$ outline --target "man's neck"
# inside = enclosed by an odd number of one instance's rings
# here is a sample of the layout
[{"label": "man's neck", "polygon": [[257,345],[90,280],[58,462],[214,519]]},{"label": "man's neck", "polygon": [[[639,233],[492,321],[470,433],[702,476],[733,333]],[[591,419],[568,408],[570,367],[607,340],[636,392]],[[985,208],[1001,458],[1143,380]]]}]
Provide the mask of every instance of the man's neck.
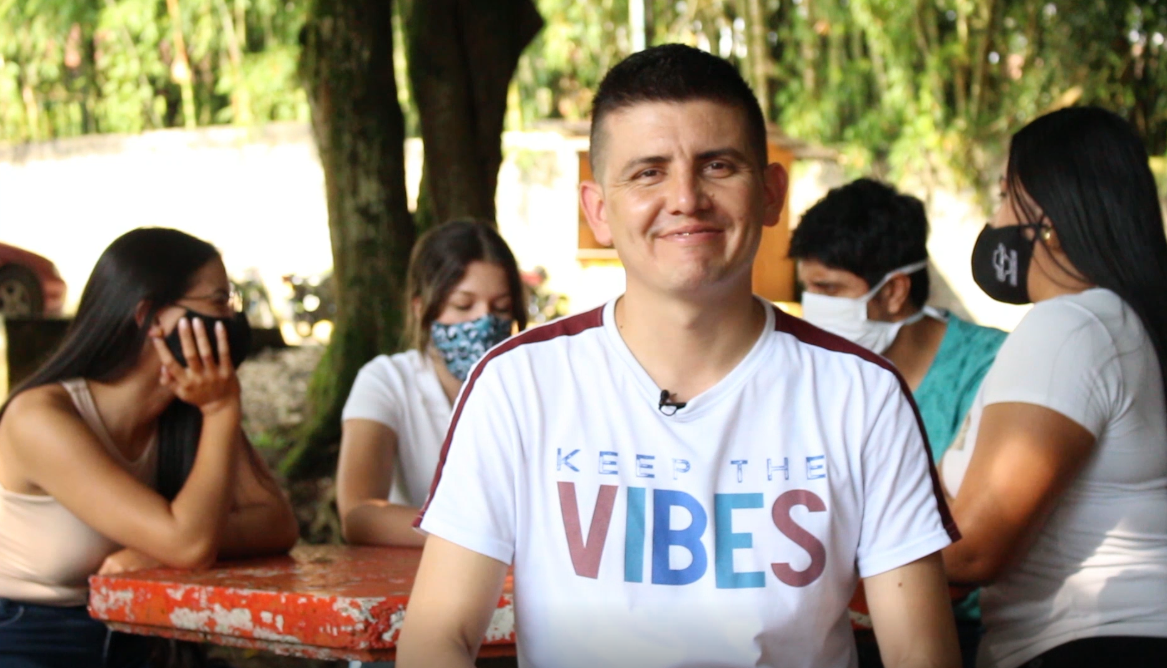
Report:
[{"label": "man's neck", "polygon": [[894,364],[913,392],[919,387],[934,361],[947,329],[947,323],[930,317],[925,317],[918,321],[902,327],[890,347],[884,352],[884,356]]},{"label": "man's neck", "polygon": [[713,386],[732,371],[750,351],[762,333],[766,317],[764,308],[746,288],[714,299],[695,301],[663,298],[631,287],[615,306],[615,322],[623,339],[634,356],[659,388],[668,390],[675,401],[687,401]]}]

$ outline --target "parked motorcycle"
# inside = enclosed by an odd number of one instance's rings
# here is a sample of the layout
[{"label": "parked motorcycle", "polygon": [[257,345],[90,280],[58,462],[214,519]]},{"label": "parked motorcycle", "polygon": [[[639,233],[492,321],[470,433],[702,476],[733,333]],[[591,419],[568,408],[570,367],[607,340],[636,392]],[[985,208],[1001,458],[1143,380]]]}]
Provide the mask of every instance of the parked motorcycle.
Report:
[{"label": "parked motorcycle", "polygon": [[291,274],[283,276],[284,284],[290,289],[288,299],[291,309],[293,326],[297,334],[304,339],[315,338],[327,340],[336,317],[336,302],[333,275],[330,271],[325,273],[305,276]]},{"label": "parked motorcycle", "polygon": [[537,265],[532,271],[521,272],[521,279],[527,290],[528,319],[530,324],[538,324],[548,322],[567,315],[569,306],[568,298],[564,295],[550,291],[545,287],[548,280],[548,274],[545,268]]}]

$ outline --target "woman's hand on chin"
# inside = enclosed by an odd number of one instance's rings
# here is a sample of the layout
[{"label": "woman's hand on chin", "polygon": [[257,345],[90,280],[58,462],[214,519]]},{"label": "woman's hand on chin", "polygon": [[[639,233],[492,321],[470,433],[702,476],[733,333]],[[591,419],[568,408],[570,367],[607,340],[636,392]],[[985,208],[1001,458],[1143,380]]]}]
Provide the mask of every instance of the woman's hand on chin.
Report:
[{"label": "woman's hand on chin", "polygon": [[183,317],[177,324],[186,366],[178,363],[160,337],[153,337],[154,345],[162,363],[159,382],[183,401],[199,408],[205,417],[226,409],[232,409],[237,414],[240,410],[240,388],[231,360],[226,328],[220,323],[216,323],[213,334],[217,340],[218,360],[211,346],[203,320],[196,318],[192,322]]}]

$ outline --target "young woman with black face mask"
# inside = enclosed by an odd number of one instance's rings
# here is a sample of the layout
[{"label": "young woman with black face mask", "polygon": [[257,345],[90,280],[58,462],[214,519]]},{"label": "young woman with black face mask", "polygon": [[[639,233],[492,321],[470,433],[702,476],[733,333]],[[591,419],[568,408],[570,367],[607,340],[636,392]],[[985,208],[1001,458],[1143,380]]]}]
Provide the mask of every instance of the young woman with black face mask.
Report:
[{"label": "young woman with black face mask", "polygon": [[298,530],[292,510],[270,473],[240,430],[240,393],[234,367],[244,358],[249,337],[245,319],[236,312],[224,266],[214,246],[174,229],[141,228],[119,237],[100,257],[82,295],[76,316],[61,347],[32,377],[15,390],[0,410],[0,665],[15,668],[133,667],[145,665],[151,642],[111,632],[86,614],[87,577],[161,565],[182,568],[200,568],[220,557],[240,557],[285,552],[296,542]]},{"label": "young woman with black face mask", "polygon": [[406,295],[408,350],[392,355],[380,355],[362,367],[344,408],[340,457],[338,465],[338,506],[345,540],[351,544],[421,546],[425,536],[411,528],[419,507],[424,503],[437,465],[456,397],[474,364],[493,346],[510,336],[514,328],[525,329],[527,317],[518,266],[507,244],[488,222],[452,221],[429,231],[416,242],[410,262]]},{"label": "young woman with black face mask", "polygon": [[986,634],[980,645],[978,666],[1052,668],[1111,665],[1132,668],[1167,665],[1167,409],[1164,386],[1167,345],[1167,241],[1156,187],[1143,145],[1131,127],[1118,116],[1098,108],[1070,108],[1041,117],[1014,135],[1003,187],[1003,205],[977,241],[972,257],[974,279],[991,297],[1008,303],[1036,303],[1003,345],[975,401],[964,435],[943,458],[940,475],[964,539],[944,550],[945,565],[952,582],[984,585],[981,601]]}]

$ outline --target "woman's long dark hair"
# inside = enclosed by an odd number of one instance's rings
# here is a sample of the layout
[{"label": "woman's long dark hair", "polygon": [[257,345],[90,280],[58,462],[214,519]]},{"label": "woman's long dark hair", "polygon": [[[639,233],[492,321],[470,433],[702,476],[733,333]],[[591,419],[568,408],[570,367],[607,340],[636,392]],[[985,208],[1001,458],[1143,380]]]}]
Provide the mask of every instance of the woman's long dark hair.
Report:
[{"label": "woman's long dark hair", "polygon": [[[122,235],[102,253],[83,291],[77,313],[60,345],[48,361],[12,392],[9,401],[23,390],[76,378],[83,378],[103,382],[117,381],[137,363],[147,339],[150,325],[159,311],[182,297],[191,286],[194,275],[209,262],[220,257],[218,251],[210,244],[180,231],[162,228],[139,228]],[[158,419],[158,448],[159,452],[157,490],[171,501],[183,485],[192,465],[202,426],[201,412],[195,407],[176,398]],[[148,304],[146,316],[139,326],[135,316],[140,303]],[[8,406],[6,402],[0,409],[0,417]]]},{"label": "woman's long dark hair", "polygon": [[[1025,202],[1021,189],[1039,206],[1054,228],[1064,251],[1079,276],[1120,296],[1136,312],[1154,345],[1167,392],[1167,241],[1158,193],[1144,144],[1126,121],[1110,111],[1094,107],[1061,109],[1034,120],[1012,138],[1006,183],[1013,202]],[[1037,222],[1035,212],[1024,212],[1023,222]]]}]

